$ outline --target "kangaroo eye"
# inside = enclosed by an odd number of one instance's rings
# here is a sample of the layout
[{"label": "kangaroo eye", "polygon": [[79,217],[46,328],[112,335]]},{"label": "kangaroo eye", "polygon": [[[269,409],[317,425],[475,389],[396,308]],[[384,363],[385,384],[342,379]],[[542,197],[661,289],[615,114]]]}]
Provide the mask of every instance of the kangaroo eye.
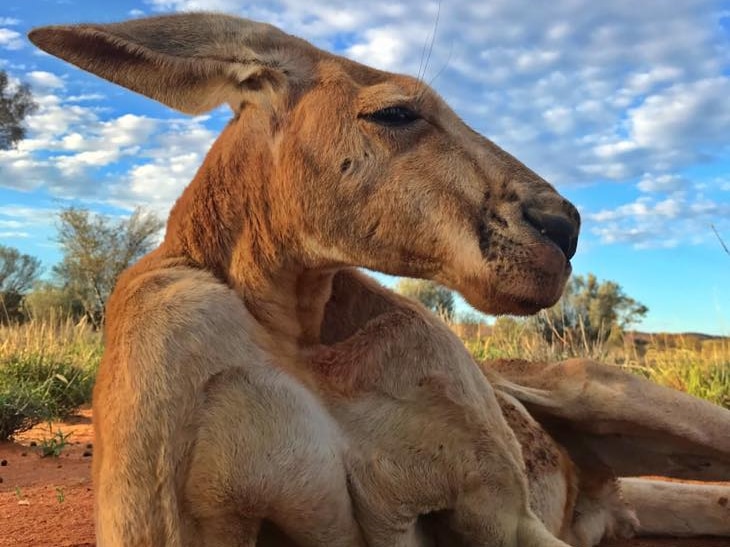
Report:
[{"label": "kangaroo eye", "polygon": [[402,106],[392,106],[370,113],[361,115],[362,119],[385,126],[395,127],[399,127],[407,125],[421,118],[418,114],[409,108]]}]

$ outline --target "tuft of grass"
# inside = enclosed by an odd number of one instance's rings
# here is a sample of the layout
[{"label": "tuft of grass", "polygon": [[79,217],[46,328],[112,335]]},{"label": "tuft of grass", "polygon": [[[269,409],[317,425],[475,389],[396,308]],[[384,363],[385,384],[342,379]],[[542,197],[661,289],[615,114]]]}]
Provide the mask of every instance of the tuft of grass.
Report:
[{"label": "tuft of grass", "polygon": [[53,432],[52,424],[49,422],[48,426],[51,437],[45,437],[41,440],[39,445],[41,452],[41,457],[53,457],[57,459],[69,443],[68,440],[73,433],[64,434],[60,429]]},{"label": "tuft of grass", "polygon": [[101,335],[84,323],[76,324],[69,320],[47,320],[0,327],[0,441],[9,438],[14,434],[28,429],[41,422],[67,417],[79,406],[90,401],[92,388],[102,351]]}]

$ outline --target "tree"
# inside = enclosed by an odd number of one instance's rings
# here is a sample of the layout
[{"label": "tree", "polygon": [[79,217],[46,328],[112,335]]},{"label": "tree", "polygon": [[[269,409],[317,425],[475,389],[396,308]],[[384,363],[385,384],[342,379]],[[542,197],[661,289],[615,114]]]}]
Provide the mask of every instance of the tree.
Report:
[{"label": "tree", "polygon": [[23,294],[27,292],[41,273],[41,262],[36,258],[26,254],[22,254],[15,248],[0,245],[0,292],[6,293],[13,292]]},{"label": "tree", "polygon": [[37,106],[33,99],[28,84],[23,84],[12,87],[9,82],[6,72],[0,70],[0,150],[6,150],[11,148],[25,137],[24,118],[36,110]]},{"label": "tree", "polygon": [[454,296],[452,291],[432,281],[428,280],[404,278],[398,281],[395,287],[396,292],[419,301],[426,307],[448,320],[452,320],[454,316]]},{"label": "tree", "polygon": [[41,263],[37,258],[21,253],[15,248],[0,245],[0,297],[2,313],[0,313],[0,321],[7,321],[21,319],[22,298],[32,286],[41,273]]},{"label": "tree", "polygon": [[98,327],[103,323],[105,305],[120,273],[145,254],[154,246],[156,238],[164,224],[155,214],[138,208],[127,218],[118,221],[106,216],[92,213],[86,209],[70,207],[60,210],[58,226],[58,239],[63,255],[61,263],[54,267],[54,272],[65,288],[79,300],[92,323]]},{"label": "tree", "polygon": [[33,288],[23,299],[23,308],[26,315],[32,320],[47,323],[59,319],[72,318],[78,320],[86,314],[81,302],[73,294],[68,287],[59,286],[50,282],[44,281],[35,284]]},{"label": "tree", "polygon": [[611,335],[619,334],[645,316],[648,311],[647,307],[626,295],[620,285],[612,281],[599,281],[595,275],[589,273],[586,277],[580,276],[573,276],[568,283],[561,299],[555,306],[542,312],[533,318],[539,330],[549,341],[556,337],[564,338],[569,331],[580,332],[590,341],[607,340]]}]

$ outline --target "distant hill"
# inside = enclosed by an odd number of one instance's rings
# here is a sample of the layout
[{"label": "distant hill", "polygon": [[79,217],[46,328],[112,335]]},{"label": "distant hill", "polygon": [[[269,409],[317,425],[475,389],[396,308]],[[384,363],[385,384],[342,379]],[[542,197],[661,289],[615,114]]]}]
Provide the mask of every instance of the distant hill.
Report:
[{"label": "distant hill", "polygon": [[[683,346],[697,344],[701,344],[707,341],[719,341],[726,340],[730,342],[730,337],[713,335],[695,332],[674,333],[658,332],[628,331],[624,335],[624,341],[638,345],[646,345],[652,342],[657,342],[670,347]],[[485,323],[476,323],[469,322],[465,323],[454,323],[450,324],[451,329],[462,339],[467,339],[482,338],[490,336],[493,330],[492,326]]]},{"label": "distant hill", "polygon": [[624,340],[631,341],[638,343],[647,343],[653,340],[659,340],[673,346],[682,341],[686,343],[690,341],[701,342],[712,340],[730,340],[730,337],[724,336],[710,335],[702,333],[691,332],[679,333],[665,333],[661,332],[655,333],[650,333],[638,331],[627,331],[624,335]]}]

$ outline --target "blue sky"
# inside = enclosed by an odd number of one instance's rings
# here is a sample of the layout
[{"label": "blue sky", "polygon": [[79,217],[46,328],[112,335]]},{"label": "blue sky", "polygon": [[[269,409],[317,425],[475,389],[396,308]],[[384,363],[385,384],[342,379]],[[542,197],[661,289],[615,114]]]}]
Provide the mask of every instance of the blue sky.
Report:
[{"label": "blue sky", "polygon": [[[652,331],[696,331],[730,335],[730,263],[711,226],[730,244],[730,2],[706,0],[580,1],[529,2],[525,0],[453,0],[442,3],[426,77],[467,122],[556,185],[580,209],[585,222],[574,270],[619,282],[627,293],[651,309],[640,328]],[[206,150],[230,114],[222,109],[204,117],[188,118],[74,68],[34,49],[24,35],[36,25],[82,22],[108,22],[167,11],[198,9],[218,10],[267,21],[326,48],[380,68],[415,74],[434,29],[438,3],[421,0],[277,0],[272,2],[233,0],[5,0],[0,8],[0,66],[15,80],[30,83],[41,108],[29,121],[29,138],[15,150],[0,153],[0,242],[41,258],[48,269],[60,257],[54,242],[54,213],[61,205],[78,204],[108,214],[123,215],[138,204],[165,214],[199,165]]]}]

